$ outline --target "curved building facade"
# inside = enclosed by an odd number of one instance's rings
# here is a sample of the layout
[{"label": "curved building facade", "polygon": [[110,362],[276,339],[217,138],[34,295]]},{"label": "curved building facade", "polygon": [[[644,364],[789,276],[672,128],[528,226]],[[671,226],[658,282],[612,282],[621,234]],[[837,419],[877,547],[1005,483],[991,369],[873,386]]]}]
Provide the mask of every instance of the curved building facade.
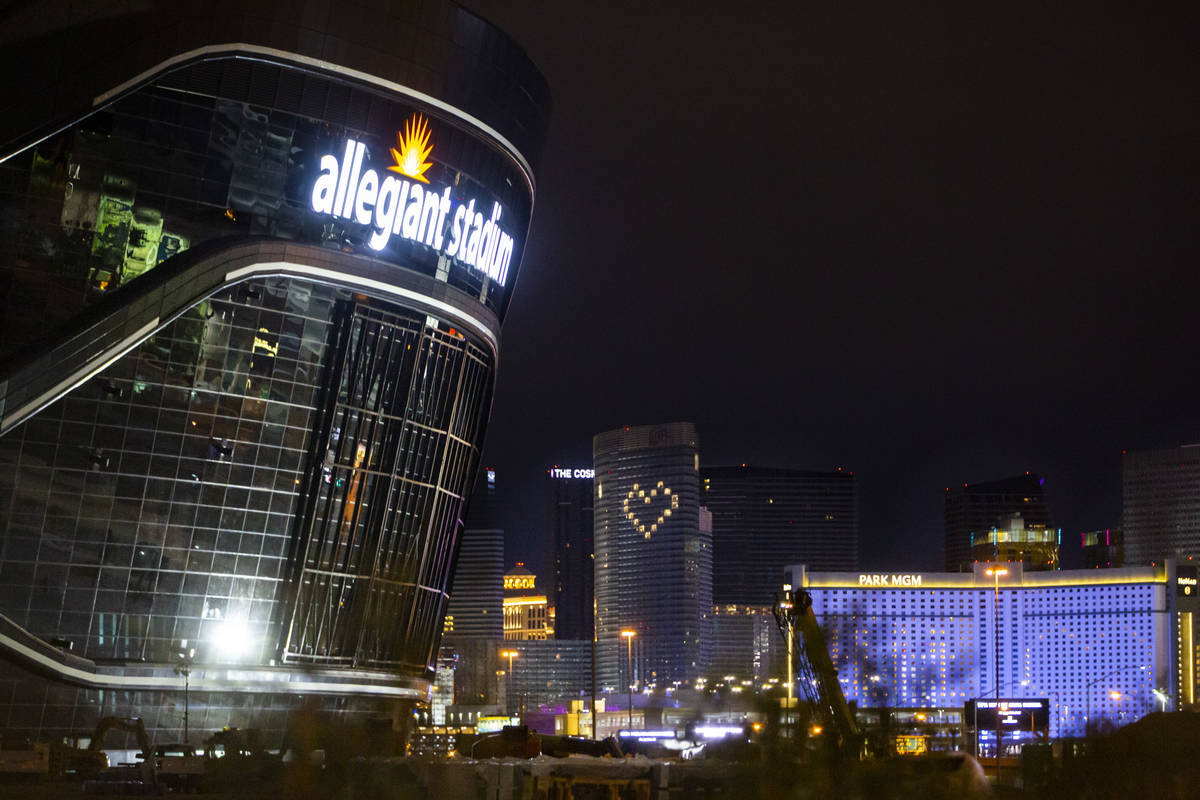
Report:
[{"label": "curved building facade", "polygon": [[[597,678],[601,691],[623,693],[629,686],[669,688],[689,683],[706,674],[710,657],[712,597],[712,528],[710,512],[700,506],[699,456],[697,431],[692,423],[678,422],[651,426],[632,426],[598,434],[593,438],[594,478],[595,613]],[[622,634],[632,631],[631,641]]]},{"label": "curved building facade", "polygon": [[459,7],[423,2],[260,4],[236,13],[198,2],[89,7],[87,19],[63,17],[56,3],[26,4],[5,27],[31,33],[4,51],[8,67],[43,80],[8,97],[0,128],[0,226],[0,658],[0,726],[48,737],[86,732],[104,714],[140,715],[159,741],[179,736],[185,710],[180,663],[190,664],[188,709],[192,731],[239,724],[282,738],[290,709],[314,703],[351,721],[372,716],[402,720],[409,705],[428,696],[464,508],[489,413],[499,354],[499,330],[518,271],[533,204],[534,170],[550,111],[547,85],[525,55],[504,35]]}]

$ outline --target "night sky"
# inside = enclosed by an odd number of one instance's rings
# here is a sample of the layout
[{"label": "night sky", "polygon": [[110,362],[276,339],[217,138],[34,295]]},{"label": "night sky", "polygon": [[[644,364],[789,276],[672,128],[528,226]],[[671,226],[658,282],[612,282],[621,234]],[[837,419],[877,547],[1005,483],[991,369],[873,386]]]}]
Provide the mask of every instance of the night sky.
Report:
[{"label": "night sky", "polygon": [[1198,219],[1200,187],[1200,18],[1183,8],[1129,4],[1120,12],[1016,4],[688,3],[466,2],[521,43],[547,77],[555,97],[550,139],[540,170],[532,231],[503,334],[500,378],[484,456],[509,497],[507,562],[523,559],[544,574],[543,481],[549,464],[589,465],[592,434],[622,425],[687,420],[698,423],[703,462],[854,470],[859,479],[862,567],[935,570],[940,562],[943,488],[1033,470],[1043,472],[1068,567],[1078,560],[1078,532],[1120,523],[1120,451],[1200,442]]}]

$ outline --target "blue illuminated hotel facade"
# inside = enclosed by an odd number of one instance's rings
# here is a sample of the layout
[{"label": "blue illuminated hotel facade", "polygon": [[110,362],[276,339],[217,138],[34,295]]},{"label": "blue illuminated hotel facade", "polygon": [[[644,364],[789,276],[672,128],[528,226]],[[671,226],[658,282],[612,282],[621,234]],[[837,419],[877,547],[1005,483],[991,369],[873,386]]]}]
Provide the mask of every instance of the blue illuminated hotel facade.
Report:
[{"label": "blue illuminated hotel facade", "polygon": [[[813,597],[813,609],[827,635],[829,646],[846,698],[860,708],[961,709],[969,699],[995,697],[998,673],[1001,698],[1048,698],[1050,737],[1083,735],[1089,714],[1097,724],[1123,725],[1163,706],[1172,711],[1191,696],[1192,686],[1180,686],[1180,634],[1191,627],[1190,598],[1177,597],[1175,566],[1170,561],[1164,566],[1098,570],[1024,572],[1020,563],[977,564],[973,573],[814,573],[799,565],[788,568],[794,585],[804,587]],[[988,568],[1006,568],[1004,576],[987,575]]]}]

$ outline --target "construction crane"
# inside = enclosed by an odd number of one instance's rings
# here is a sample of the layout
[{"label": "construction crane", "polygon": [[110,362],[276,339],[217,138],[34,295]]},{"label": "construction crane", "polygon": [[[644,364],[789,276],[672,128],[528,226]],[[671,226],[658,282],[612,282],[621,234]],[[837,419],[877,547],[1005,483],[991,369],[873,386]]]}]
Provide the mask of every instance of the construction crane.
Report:
[{"label": "construction crane", "polygon": [[[864,740],[839,683],[836,670],[831,660],[824,635],[812,610],[812,596],[807,592],[785,583],[782,593],[777,594],[773,610],[778,626],[787,646],[789,665],[788,680],[799,684],[807,699],[821,714],[836,736],[842,750],[861,757]],[[789,702],[792,693],[789,685]]]}]

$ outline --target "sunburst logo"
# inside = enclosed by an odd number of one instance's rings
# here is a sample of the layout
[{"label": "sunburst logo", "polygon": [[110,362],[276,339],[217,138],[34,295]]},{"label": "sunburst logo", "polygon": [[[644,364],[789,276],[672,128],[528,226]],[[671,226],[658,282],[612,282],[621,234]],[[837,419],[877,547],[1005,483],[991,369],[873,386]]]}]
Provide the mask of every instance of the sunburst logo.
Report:
[{"label": "sunburst logo", "polygon": [[391,171],[399,173],[423,183],[430,183],[423,175],[433,164],[426,160],[431,153],[430,134],[427,122],[422,115],[416,114],[407,121],[403,131],[397,133],[397,147],[390,149],[395,163],[387,168]]}]

